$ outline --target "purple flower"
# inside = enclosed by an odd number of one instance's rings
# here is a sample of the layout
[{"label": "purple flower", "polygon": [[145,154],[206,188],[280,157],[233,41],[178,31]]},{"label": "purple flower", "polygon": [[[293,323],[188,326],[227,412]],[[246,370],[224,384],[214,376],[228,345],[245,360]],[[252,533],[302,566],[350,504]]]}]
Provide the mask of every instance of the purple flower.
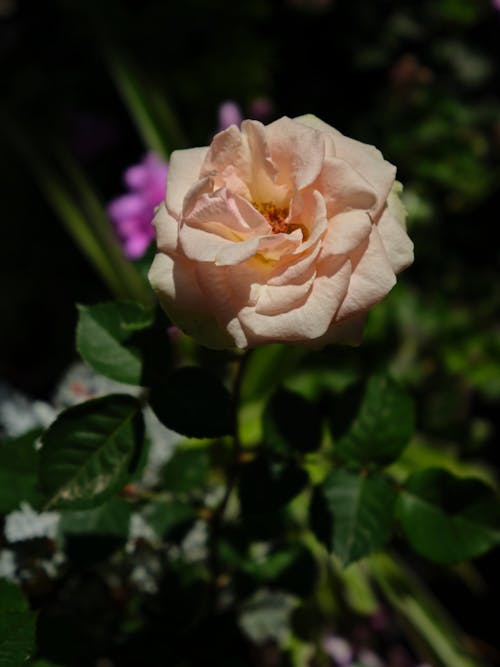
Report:
[{"label": "purple flower", "polygon": [[492,0],[492,5],[494,9],[500,10],[500,0]]},{"label": "purple flower", "polygon": [[239,106],[235,101],[227,100],[219,105],[218,112],[218,130],[219,132],[234,124],[239,127],[243,119],[241,110]]},{"label": "purple flower", "polygon": [[148,153],[141,162],[128,168],[124,174],[124,181],[130,192],[111,201],[107,209],[123,248],[126,256],[131,259],[137,259],[143,256],[154,236],[154,229],[151,223],[156,207],[165,198],[166,177],[169,164],[153,153]]}]

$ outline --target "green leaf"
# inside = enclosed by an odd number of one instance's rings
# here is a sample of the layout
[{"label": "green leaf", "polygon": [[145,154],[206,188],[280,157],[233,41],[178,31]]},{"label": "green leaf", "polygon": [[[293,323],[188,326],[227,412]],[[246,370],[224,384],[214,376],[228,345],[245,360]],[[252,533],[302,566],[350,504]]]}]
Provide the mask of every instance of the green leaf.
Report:
[{"label": "green leaf", "polygon": [[210,470],[210,458],[206,448],[202,447],[178,449],[165,465],[162,475],[164,488],[168,491],[175,493],[185,493],[202,489],[207,480]]},{"label": "green leaf", "polygon": [[175,540],[178,537],[182,538],[198,517],[193,507],[188,503],[178,500],[173,500],[166,502],[159,502],[151,503],[145,510],[144,515],[145,519],[159,537],[163,539]]},{"label": "green leaf", "polygon": [[16,585],[0,579],[0,667],[19,667],[27,662],[34,650],[35,644],[36,614],[30,611],[27,603],[20,589]]},{"label": "green leaf", "polygon": [[61,532],[65,534],[71,534],[82,535],[86,534],[110,536],[124,538],[128,537],[131,513],[131,505],[126,501],[118,497],[114,497],[100,506],[92,509],[75,511],[66,511],[62,513],[60,525]]},{"label": "green leaf", "polygon": [[300,452],[308,452],[316,450],[321,444],[321,416],[315,405],[296,393],[280,389],[271,398],[266,407],[263,418],[263,431],[264,443],[269,449],[281,454],[286,454],[293,450]]},{"label": "green leaf", "polygon": [[333,550],[345,566],[381,548],[390,538],[392,527],[396,493],[384,477],[372,475],[368,476],[357,474],[344,469],[336,469],[326,478],[322,486],[322,491],[326,506],[333,518]]},{"label": "green leaf", "polygon": [[284,506],[303,490],[308,480],[307,473],[292,461],[284,461],[266,456],[260,456],[241,467],[239,487],[240,500],[243,514],[247,515],[272,512]]},{"label": "green leaf", "polygon": [[430,469],[414,473],[409,479],[404,490],[400,495],[397,505],[397,515],[407,539],[414,549],[423,556],[440,563],[452,563],[476,557],[486,552],[500,543],[500,502],[492,489],[477,479],[455,477],[445,470],[439,469]]},{"label": "green leaf", "polygon": [[259,590],[251,598],[243,603],[238,622],[244,633],[255,643],[262,644],[272,641],[282,643],[290,633],[289,627],[291,614],[296,604],[294,597],[279,591],[274,592]]},{"label": "green leaf", "polygon": [[35,506],[39,499],[39,493],[37,488],[38,480],[38,453],[35,449],[35,443],[42,430],[35,429],[19,437],[0,442],[0,514],[6,514],[16,509],[23,500]]},{"label": "green leaf", "polygon": [[234,430],[233,419],[233,406],[231,396],[220,380],[208,372],[198,367],[184,367],[175,370],[161,383],[152,386],[150,397],[150,403],[153,410],[162,423],[169,428],[188,437],[204,438],[217,437],[231,434]]},{"label": "green leaf", "polygon": [[[138,385],[143,382],[143,364],[142,351],[134,342],[134,334],[153,324],[153,313],[136,303],[128,302],[110,302],[90,306],[78,305],[79,317],[76,336],[77,348],[83,359],[99,373],[119,382]],[[165,348],[168,343],[165,336]]]},{"label": "green leaf", "polygon": [[85,509],[100,504],[126,483],[139,458],[144,436],[144,425],[139,401],[131,396],[115,394],[83,403],[64,411],[42,437],[43,446],[40,453],[40,469],[39,476],[41,488],[45,495],[47,508]]},{"label": "green leaf", "polygon": [[399,457],[409,441],[414,430],[415,419],[413,402],[409,395],[393,380],[386,376],[375,376],[368,381],[358,414],[347,433],[342,436],[335,444],[335,450],[341,461],[355,463],[359,465],[367,465],[374,463],[385,466]]}]

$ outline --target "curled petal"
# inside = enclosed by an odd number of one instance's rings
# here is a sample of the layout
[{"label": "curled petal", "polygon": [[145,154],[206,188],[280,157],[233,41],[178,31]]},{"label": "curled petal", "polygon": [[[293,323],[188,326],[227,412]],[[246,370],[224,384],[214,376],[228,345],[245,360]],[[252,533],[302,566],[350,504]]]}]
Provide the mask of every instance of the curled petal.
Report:
[{"label": "curled petal", "polygon": [[375,219],[381,213],[395,180],[396,167],[384,159],[380,151],[373,146],[347,137],[331,126],[312,115],[305,115],[295,119],[300,123],[321,131],[329,133],[333,136],[335,147],[335,156],[346,161],[365,179],[370,183],[376,192],[378,197],[377,207],[374,213]]},{"label": "curled petal", "polygon": [[307,275],[300,283],[291,283],[279,285],[264,285],[260,292],[257,304],[255,309],[258,314],[271,315],[287,311],[297,307],[306,300],[309,294],[316,276],[316,271],[314,265]]},{"label": "curled petal", "polygon": [[351,209],[368,210],[374,209],[377,203],[377,196],[373,188],[345,159],[330,158],[325,160],[315,186],[323,194],[326,204],[328,217],[342,211]]},{"label": "curled petal", "polygon": [[213,192],[201,194],[194,205],[190,208],[189,213],[184,215],[184,221],[191,225],[202,226],[213,222],[226,227],[239,235],[258,234],[266,234],[269,230],[269,226],[264,218],[248,201],[224,188]]},{"label": "curled petal", "polygon": [[328,266],[322,267],[324,272],[318,275],[305,302],[298,307],[285,312],[271,315],[259,314],[254,307],[246,307],[239,313],[238,318],[246,331],[251,344],[257,344],[263,340],[276,341],[283,340],[292,341],[318,338],[325,333],[337,309],[345,296],[349,283],[351,268],[350,262],[347,260],[342,263],[330,262]]},{"label": "curled petal", "polygon": [[167,207],[170,213],[175,216],[180,217],[183,207],[183,202],[186,195],[193,185],[201,178],[200,171],[204,160],[208,150],[206,147],[175,151],[171,154],[169,170],[167,178],[167,188],[166,201]]},{"label": "curled petal", "polygon": [[406,232],[406,211],[398,196],[402,188],[401,184],[396,182],[388,199],[388,203],[379,220],[377,226],[388,257],[394,272],[397,274],[413,262],[413,244]]},{"label": "curled petal", "polygon": [[266,131],[267,140],[269,145],[273,162],[278,167],[279,177],[279,182],[300,190],[313,183],[321,171],[324,159],[325,146],[321,133],[289,118],[283,117],[267,126]]},{"label": "curled petal", "polygon": [[347,293],[335,319],[340,320],[354,316],[365,311],[385,297],[396,283],[396,279],[377,228],[375,225],[363,247],[357,251],[357,262],[354,266]]},{"label": "curled petal", "polygon": [[343,254],[352,252],[363,242],[368,238],[372,228],[371,220],[367,212],[355,210],[336,215],[329,223],[328,230],[323,243],[323,254]]},{"label": "curled petal", "polygon": [[156,230],[157,245],[159,250],[165,252],[172,251],[177,248],[178,238],[178,221],[169,214],[164,203],[161,203],[157,210],[153,220],[153,224]]}]

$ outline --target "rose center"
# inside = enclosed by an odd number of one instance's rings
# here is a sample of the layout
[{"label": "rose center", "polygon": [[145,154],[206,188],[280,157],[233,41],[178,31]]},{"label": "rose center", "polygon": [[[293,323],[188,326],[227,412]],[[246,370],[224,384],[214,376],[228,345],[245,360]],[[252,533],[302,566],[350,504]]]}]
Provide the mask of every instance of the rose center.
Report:
[{"label": "rose center", "polygon": [[293,224],[286,222],[289,211],[289,209],[285,207],[279,207],[271,202],[264,202],[260,203],[252,202],[253,206],[262,214],[269,224],[274,234],[280,233],[284,233],[288,234],[297,229],[300,225]]}]

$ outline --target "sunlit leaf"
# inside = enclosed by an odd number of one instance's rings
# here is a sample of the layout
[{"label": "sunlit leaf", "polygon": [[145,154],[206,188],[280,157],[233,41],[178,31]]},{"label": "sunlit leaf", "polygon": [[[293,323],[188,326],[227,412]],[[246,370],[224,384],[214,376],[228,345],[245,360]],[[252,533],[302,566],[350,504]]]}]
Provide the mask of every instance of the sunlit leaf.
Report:
[{"label": "sunlit leaf", "polygon": [[46,507],[81,509],[98,505],[126,483],[138,460],[143,442],[144,430],[140,401],[130,396],[116,394],[82,403],[63,412],[42,437],[43,446],[40,455],[40,484],[46,499]]},{"label": "sunlit leaf", "polygon": [[[144,351],[141,347],[137,334],[153,323],[153,313],[133,302],[110,302],[88,306],[78,305],[79,317],[76,339],[78,351],[86,362],[103,375],[119,382],[138,385],[144,384]],[[168,340],[165,335],[165,355],[166,357]]]}]

